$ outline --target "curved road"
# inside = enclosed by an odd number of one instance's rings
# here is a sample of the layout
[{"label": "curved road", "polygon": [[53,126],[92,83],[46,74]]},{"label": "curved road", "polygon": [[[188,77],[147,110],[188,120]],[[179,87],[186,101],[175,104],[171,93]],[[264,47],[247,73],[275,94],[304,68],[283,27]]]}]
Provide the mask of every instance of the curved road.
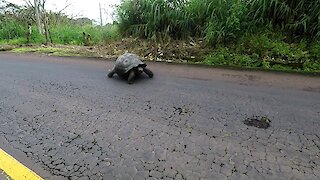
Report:
[{"label": "curved road", "polygon": [[[147,63],[156,76],[152,79],[143,76],[135,84],[130,85],[116,77],[109,80],[106,76],[106,69],[112,67],[113,62],[94,59],[50,57],[37,55],[22,55],[0,52],[0,147],[5,150],[45,179],[206,179],[320,179],[320,78],[279,73],[227,70],[223,69],[158,63]],[[244,125],[242,121],[257,116],[267,116],[272,122],[267,130]]]}]

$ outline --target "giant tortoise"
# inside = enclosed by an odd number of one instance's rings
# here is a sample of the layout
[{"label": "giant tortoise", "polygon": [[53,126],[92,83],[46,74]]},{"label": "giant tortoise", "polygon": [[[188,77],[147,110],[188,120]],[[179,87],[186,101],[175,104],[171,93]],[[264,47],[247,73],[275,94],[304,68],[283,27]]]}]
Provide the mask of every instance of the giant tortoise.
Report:
[{"label": "giant tortoise", "polygon": [[153,72],[150,70],[146,68],[146,63],[145,63],[140,60],[140,57],[135,54],[129,53],[125,53],[117,58],[116,62],[112,70],[108,73],[108,77],[111,78],[115,73],[120,77],[127,79],[128,83],[131,84],[132,84],[134,79],[139,76],[142,72],[145,72],[151,79],[153,76]]}]

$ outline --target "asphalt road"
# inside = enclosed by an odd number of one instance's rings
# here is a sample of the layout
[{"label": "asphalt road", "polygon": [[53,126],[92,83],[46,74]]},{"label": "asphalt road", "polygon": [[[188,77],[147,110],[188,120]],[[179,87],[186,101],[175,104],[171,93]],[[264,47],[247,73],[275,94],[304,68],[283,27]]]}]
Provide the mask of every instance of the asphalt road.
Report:
[{"label": "asphalt road", "polygon": [[[229,70],[213,68],[157,63],[148,63],[148,67],[156,74],[152,80],[144,76],[131,86],[117,77],[110,79],[106,76],[107,69],[112,68],[113,61],[79,58],[66,58],[0,53],[0,146],[45,179],[206,179],[320,179],[320,78],[282,73],[275,73]],[[244,119],[266,116],[271,120],[271,126],[267,129],[261,129],[243,124]]]}]

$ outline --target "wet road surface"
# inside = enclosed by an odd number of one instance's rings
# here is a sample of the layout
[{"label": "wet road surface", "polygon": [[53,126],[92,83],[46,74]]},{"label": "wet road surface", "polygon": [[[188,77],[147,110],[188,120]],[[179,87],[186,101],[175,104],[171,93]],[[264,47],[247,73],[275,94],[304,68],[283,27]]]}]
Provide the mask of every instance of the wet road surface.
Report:
[{"label": "wet road surface", "polygon": [[[116,77],[109,79],[106,75],[106,69],[112,68],[114,62],[81,58],[66,58],[0,53],[0,146],[4,149],[46,179],[207,179],[320,179],[320,78],[279,73],[252,72],[180,65],[171,65],[159,63],[148,63],[148,67],[155,72],[153,80],[143,76],[131,86]],[[242,121],[255,116],[267,116],[271,121],[271,125],[267,130],[244,125]]]}]

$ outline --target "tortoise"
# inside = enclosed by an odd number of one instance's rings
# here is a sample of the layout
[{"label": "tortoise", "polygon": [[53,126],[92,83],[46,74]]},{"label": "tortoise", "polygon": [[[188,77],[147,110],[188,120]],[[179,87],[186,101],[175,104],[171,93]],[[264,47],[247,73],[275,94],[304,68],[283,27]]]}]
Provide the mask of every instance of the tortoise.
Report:
[{"label": "tortoise", "polygon": [[115,73],[120,77],[127,79],[128,83],[131,84],[132,84],[134,79],[139,76],[142,72],[145,72],[151,79],[153,76],[153,72],[147,68],[146,69],[147,64],[141,61],[139,56],[135,54],[131,53],[125,53],[117,58],[116,62],[112,70],[108,73],[108,77],[111,78]]}]

